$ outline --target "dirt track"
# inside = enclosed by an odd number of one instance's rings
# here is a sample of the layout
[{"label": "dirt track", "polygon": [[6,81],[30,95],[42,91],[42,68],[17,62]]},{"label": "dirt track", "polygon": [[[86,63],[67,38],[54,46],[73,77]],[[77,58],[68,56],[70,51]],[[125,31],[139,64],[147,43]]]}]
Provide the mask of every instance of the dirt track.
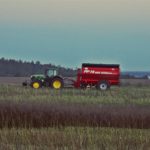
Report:
[{"label": "dirt track", "polygon": [[[121,79],[121,85],[125,86],[130,85],[142,86],[146,85],[150,86],[150,80],[146,79]],[[26,80],[29,80],[29,77],[0,77],[0,84],[13,84],[11,85],[15,84],[18,85],[22,85],[22,82]]]},{"label": "dirt track", "polygon": [[23,81],[30,79],[26,77],[0,77],[0,84],[15,84],[19,85],[20,84],[21,85]]},{"label": "dirt track", "polygon": [[150,80],[148,79],[121,79],[121,85],[126,86],[131,85],[140,86],[138,87],[143,86],[150,86]]}]

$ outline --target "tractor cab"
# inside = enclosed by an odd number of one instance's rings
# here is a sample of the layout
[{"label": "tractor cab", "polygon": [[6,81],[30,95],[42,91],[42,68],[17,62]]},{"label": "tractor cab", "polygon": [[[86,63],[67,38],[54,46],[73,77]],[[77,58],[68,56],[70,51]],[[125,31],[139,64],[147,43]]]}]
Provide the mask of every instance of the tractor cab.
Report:
[{"label": "tractor cab", "polygon": [[54,68],[50,68],[52,69],[46,69],[45,72],[45,77],[53,77],[58,75],[58,70]]}]

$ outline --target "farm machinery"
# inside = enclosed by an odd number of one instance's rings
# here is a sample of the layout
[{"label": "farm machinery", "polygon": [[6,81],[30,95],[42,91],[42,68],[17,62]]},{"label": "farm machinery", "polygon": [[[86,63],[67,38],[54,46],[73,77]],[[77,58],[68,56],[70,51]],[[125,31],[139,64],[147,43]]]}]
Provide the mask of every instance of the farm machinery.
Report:
[{"label": "farm machinery", "polygon": [[95,64],[83,63],[81,68],[77,70],[77,75],[76,80],[71,79],[69,78],[65,78],[58,74],[58,73],[57,69],[53,68],[45,70],[45,74],[41,75],[32,75],[29,82],[23,82],[24,87],[25,86],[29,84],[32,88],[37,89],[38,89],[44,86],[53,88],[54,89],[61,89],[67,85],[71,85],[72,87],[79,88],[95,87],[100,90],[106,90],[111,87],[110,86],[119,84],[120,72],[120,68],[118,64]]},{"label": "farm machinery", "polygon": [[38,89],[45,86],[46,87],[51,87],[55,89],[60,89],[64,87],[64,80],[62,76],[58,75],[58,70],[56,68],[52,68],[50,69],[46,69],[44,74],[39,74],[31,75],[29,83],[28,81],[23,82],[23,86],[25,86],[30,85],[32,88],[37,89]]}]

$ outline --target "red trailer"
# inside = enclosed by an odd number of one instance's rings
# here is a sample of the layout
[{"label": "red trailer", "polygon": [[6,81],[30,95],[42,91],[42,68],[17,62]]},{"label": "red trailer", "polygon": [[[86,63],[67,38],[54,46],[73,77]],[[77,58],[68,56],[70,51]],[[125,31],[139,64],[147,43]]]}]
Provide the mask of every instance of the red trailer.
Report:
[{"label": "red trailer", "polygon": [[119,84],[120,72],[120,68],[118,64],[90,64],[86,63],[82,64],[82,69],[78,69],[77,78],[78,79],[74,82],[74,86],[77,88],[94,87],[96,87],[98,89],[104,90],[108,89],[111,85],[117,85]]}]

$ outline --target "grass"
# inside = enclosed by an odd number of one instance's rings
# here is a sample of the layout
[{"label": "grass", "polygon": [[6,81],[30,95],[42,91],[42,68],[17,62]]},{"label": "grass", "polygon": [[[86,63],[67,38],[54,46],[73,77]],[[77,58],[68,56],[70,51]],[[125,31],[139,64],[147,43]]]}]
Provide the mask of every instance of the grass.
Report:
[{"label": "grass", "polygon": [[49,128],[33,129],[35,128],[27,129],[14,129],[16,128],[8,129],[4,129],[0,130],[0,148],[9,150],[10,149],[16,149],[23,150],[21,149],[42,150],[56,149],[71,150],[78,150],[80,149],[85,150],[83,149],[92,150],[90,149],[97,150],[131,150],[148,150],[150,146],[150,130],[124,129],[106,128],[102,128],[76,127],[67,127],[63,128]]},{"label": "grass", "polygon": [[[8,150],[17,149],[22,150],[26,149],[33,150],[59,149],[68,150],[72,149],[74,150],[83,149],[92,150],[90,149],[113,150],[148,150],[150,146],[150,87],[146,86],[136,87],[138,86],[115,87],[103,92],[92,89],[82,90],[72,89],[54,90],[46,88],[38,90],[34,90],[30,88],[25,88],[15,85],[0,85],[0,124],[2,124],[0,131],[0,149],[4,149]],[[96,123],[94,126],[95,120],[101,121],[105,121],[106,125],[102,125],[102,122]],[[74,121],[68,125],[66,120]],[[64,122],[60,124],[59,120],[64,120]],[[37,125],[41,123],[41,126],[34,126],[33,124]],[[47,121],[48,125],[44,126]]]},{"label": "grass", "polygon": [[39,102],[29,102],[23,101],[18,103],[9,101],[0,101],[0,127],[2,128],[6,127],[10,128],[15,127],[19,128],[21,127],[30,128],[34,127],[39,128],[44,127],[77,126],[102,127],[110,127],[131,128],[150,128],[150,106],[143,106],[129,105],[125,106],[119,105],[91,105],[72,104],[54,103],[38,101]]},{"label": "grass", "polygon": [[45,88],[38,90],[31,89],[30,87],[26,88],[19,86],[1,85],[0,88],[0,100],[22,101],[40,101],[38,100],[53,102],[73,103],[86,104],[119,104],[126,105],[130,104],[145,105],[149,105],[150,103],[150,87],[136,87],[132,86],[128,87],[115,87],[110,89],[112,90],[104,91],[98,91],[94,89],[81,90],[73,89],[54,90],[47,88]]}]

